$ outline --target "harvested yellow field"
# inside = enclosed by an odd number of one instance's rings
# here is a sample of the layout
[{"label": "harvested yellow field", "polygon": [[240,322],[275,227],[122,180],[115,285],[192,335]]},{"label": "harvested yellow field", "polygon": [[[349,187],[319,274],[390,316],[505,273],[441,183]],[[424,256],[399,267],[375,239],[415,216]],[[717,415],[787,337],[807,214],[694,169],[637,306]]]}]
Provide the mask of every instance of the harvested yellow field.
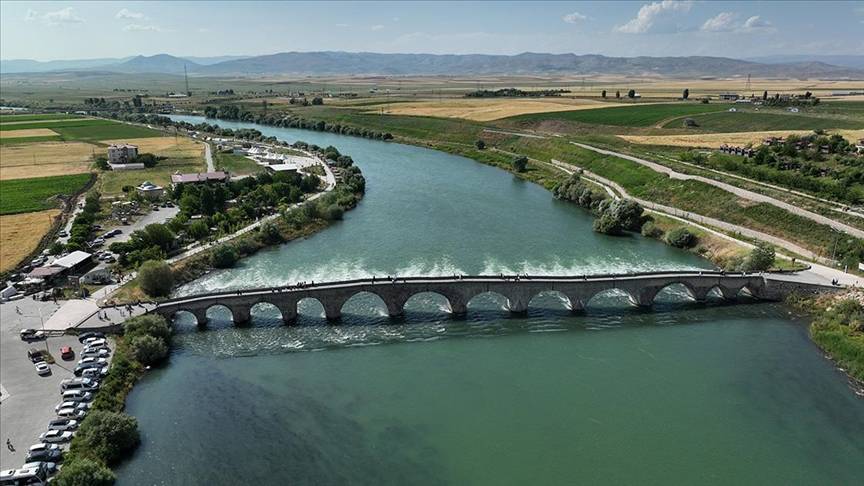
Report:
[{"label": "harvested yellow field", "polygon": [[11,215],[0,215],[0,272],[5,272],[15,267],[37,247],[41,239],[49,230],[54,220],[60,213],[56,208],[44,211]]},{"label": "harvested yellow field", "polygon": [[551,97],[540,99],[504,99],[500,98],[492,99],[452,99],[375,105],[369,107],[370,113],[379,113],[414,116],[425,116],[466,119],[476,121],[488,121],[525,114],[604,108],[618,105],[616,103],[560,97]]},{"label": "harvested yellow field", "polygon": [[138,153],[149,153],[170,158],[176,158],[203,157],[204,149],[203,144],[185,137],[153,137],[149,138],[129,139],[105,140],[101,143],[110,144],[117,144],[126,143],[138,146]]},{"label": "harvested yellow field", "polygon": [[38,128],[34,129],[12,130],[4,131],[0,131],[0,138],[8,139],[11,138],[40,137],[45,136],[54,136],[58,135],[56,132],[50,129],[42,128]]},{"label": "harvested yellow field", "polygon": [[[744,146],[748,144],[759,145],[766,137],[785,137],[793,134],[806,135],[813,131],[787,130],[778,131],[762,131],[748,132],[675,135],[642,136],[636,135],[618,135],[618,137],[632,143],[654,145],[712,148],[717,148],[722,145]],[[829,130],[828,133],[837,133],[849,140],[856,141],[864,137],[864,130]]]},{"label": "harvested yellow field", "polygon": [[80,142],[44,142],[18,145],[0,145],[0,180],[61,175],[87,172],[91,164],[90,160],[93,153],[103,150],[91,144]]}]

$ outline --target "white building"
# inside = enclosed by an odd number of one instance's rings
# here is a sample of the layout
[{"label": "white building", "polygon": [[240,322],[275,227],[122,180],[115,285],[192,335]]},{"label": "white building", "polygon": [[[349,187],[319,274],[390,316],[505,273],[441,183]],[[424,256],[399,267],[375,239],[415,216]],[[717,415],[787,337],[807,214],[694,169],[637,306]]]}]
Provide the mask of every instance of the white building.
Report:
[{"label": "white building", "polygon": [[135,188],[140,195],[149,200],[156,200],[162,197],[164,193],[164,188],[160,186],[154,184],[149,181],[145,181]]},{"label": "white building", "polygon": [[108,149],[108,160],[109,164],[127,164],[130,160],[135,159],[138,155],[138,147],[130,144],[111,144]]}]

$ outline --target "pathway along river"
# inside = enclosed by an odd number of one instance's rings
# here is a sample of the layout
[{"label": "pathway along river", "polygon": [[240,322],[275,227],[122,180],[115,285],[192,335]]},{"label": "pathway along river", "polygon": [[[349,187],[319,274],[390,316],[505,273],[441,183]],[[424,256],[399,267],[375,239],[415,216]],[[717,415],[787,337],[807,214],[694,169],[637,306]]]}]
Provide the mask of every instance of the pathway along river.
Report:
[{"label": "pathway along river", "polygon": [[[190,322],[178,322],[179,332],[169,366],[150,372],[129,396],[128,411],[139,419],[143,442],[136,455],[117,470],[122,485],[177,484],[491,484],[856,484],[864,475],[864,402],[853,395],[846,381],[808,340],[805,323],[777,304],[701,307],[688,303],[682,291],[671,288],[653,313],[629,309],[619,295],[596,298],[586,314],[573,316],[554,295],[537,297],[526,317],[511,318],[494,295],[475,298],[464,321],[450,320],[436,296],[422,295],[409,302],[404,323],[388,323],[382,304],[361,296],[347,303],[342,326],[326,326],[320,305],[303,301],[299,327],[281,327],[274,309],[254,309],[252,326],[237,329],[216,310],[209,330],[197,332]],[[366,198],[339,223],[307,239],[259,253],[232,270],[212,274],[181,289],[180,294],[309,280],[324,281],[364,275],[483,273],[574,273],[705,267],[705,262],[642,237],[614,238],[592,233],[590,216],[573,205],[554,201],[548,192],[507,173],[455,156],[414,147],[321,133],[219,121],[221,127],[253,127],[281,139],[335,146],[354,157],[369,182]],[[174,117],[196,122],[202,118]]]}]

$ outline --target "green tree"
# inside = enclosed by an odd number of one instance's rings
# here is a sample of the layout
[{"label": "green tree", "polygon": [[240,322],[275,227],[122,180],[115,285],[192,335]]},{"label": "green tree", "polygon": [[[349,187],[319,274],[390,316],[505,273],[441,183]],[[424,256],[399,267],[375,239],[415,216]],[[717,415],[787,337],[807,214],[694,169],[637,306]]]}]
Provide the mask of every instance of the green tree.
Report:
[{"label": "green tree", "polygon": [[62,253],[65,249],[65,245],[58,241],[54,241],[49,248],[49,251],[51,255],[58,255]]},{"label": "green tree", "polygon": [[114,484],[116,478],[112,471],[100,462],[85,458],[76,458],[65,463],[55,478],[53,484],[57,486],[109,486]]},{"label": "green tree", "polygon": [[742,270],[751,272],[768,270],[774,264],[775,256],[775,251],[772,246],[764,242],[758,242],[755,248],[753,248],[744,262]]},{"label": "green tree", "polygon": [[142,263],[138,270],[138,278],[141,288],[149,295],[155,297],[160,297],[167,296],[170,292],[174,282],[173,272],[167,263],[163,261],[148,260]]},{"label": "green tree", "polygon": [[486,144],[483,140],[479,140],[479,139],[475,141],[475,147],[479,150],[483,150],[486,148]]},{"label": "green tree", "polygon": [[130,339],[141,336],[152,336],[158,338],[167,344],[171,342],[172,330],[165,318],[155,314],[146,314],[128,319],[123,324],[123,328],[124,336]]},{"label": "green tree", "polygon": [[635,98],[636,93],[634,89],[630,89],[627,94],[628,98],[632,98],[631,99]]},{"label": "green tree", "polygon": [[227,244],[223,244],[216,248],[211,255],[211,264],[216,268],[230,268],[235,265],[239,258],[238,252],[233,245]]},{"label": "green tree", "polygon": [[262,243],[270,245],[280,243],[284,241],[281,233],[277,225],[271,222],[267,222],[260,227],[258,238]]},{"label": "green tree", "polygon": [[620,90],[616,90],[616,94],[615,95],[616,99],[620,99],[621,95],[620,94]]},{"label": "green tree", "polygon": [[162,339],[149,335],[137,336],[130,340],[130,347],[135,358],[142,364],[146,366],[157,364],[166,358],[168,354],[168,346]]},{"label": "green tree", "polygon": [[606,97],[607,99],[607,92],[604,88],[601,93],[601,97],[605,99]]},{"label": "green tree", "polygon": [[677,248],[690,248],[696,245],[698,238],[685,227],[678,227],[668,232],[666,236],[666,242],[670,245]]},{"label": "green tree", "polygon": [[683,100],[687,100],[689,97],[689,89],[685,88],[682,93],[682,98]]},{"label": "green tree", "polygon": [[85,451],[108,464],[115,463],[136,447],[140,441],[137,420],[133,417],[125,413],[100,410],[91,410],[83,421],[76,435],[76,446],[72,452]]},{"label": "green tree", "polygon": [[200,219],[190,224],[187,230],[187,234],[192,238],[196,240],[202,239],[209,234],[210,230],[207,224],[204,220]]},{"label": "green tree", "polygon": [[513,168],[516,172],[523,172],[527,169],[528,159],[526,156],[517,156],[512,159],[511,164]]},{"label": "green tree", "polygon": [[145,226],[144,231],[149,244],[157,246],[164,251],[167,252],[173,247],[176,237],[172,231],[164,224],[155,223]]},{"label": "green tree", "polygon": [[609,212],[604,212],[601,216],[595,219],[593,223],[593,227],[594,231],[605,234],[614,235],[620,235],[624,233],[624,229],[616,218]]}]

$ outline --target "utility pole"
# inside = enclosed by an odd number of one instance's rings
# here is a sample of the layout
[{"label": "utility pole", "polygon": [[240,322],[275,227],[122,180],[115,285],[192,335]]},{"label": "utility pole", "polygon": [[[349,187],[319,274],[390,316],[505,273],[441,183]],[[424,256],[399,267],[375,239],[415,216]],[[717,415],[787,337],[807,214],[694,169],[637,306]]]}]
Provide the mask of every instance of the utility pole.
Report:
[{"label": "utility pole", "polygon": [[187,96],[191,96],[191,93],[189,89],[188,76],[186,64],[184,62],[184,71],[185,85]]}]

